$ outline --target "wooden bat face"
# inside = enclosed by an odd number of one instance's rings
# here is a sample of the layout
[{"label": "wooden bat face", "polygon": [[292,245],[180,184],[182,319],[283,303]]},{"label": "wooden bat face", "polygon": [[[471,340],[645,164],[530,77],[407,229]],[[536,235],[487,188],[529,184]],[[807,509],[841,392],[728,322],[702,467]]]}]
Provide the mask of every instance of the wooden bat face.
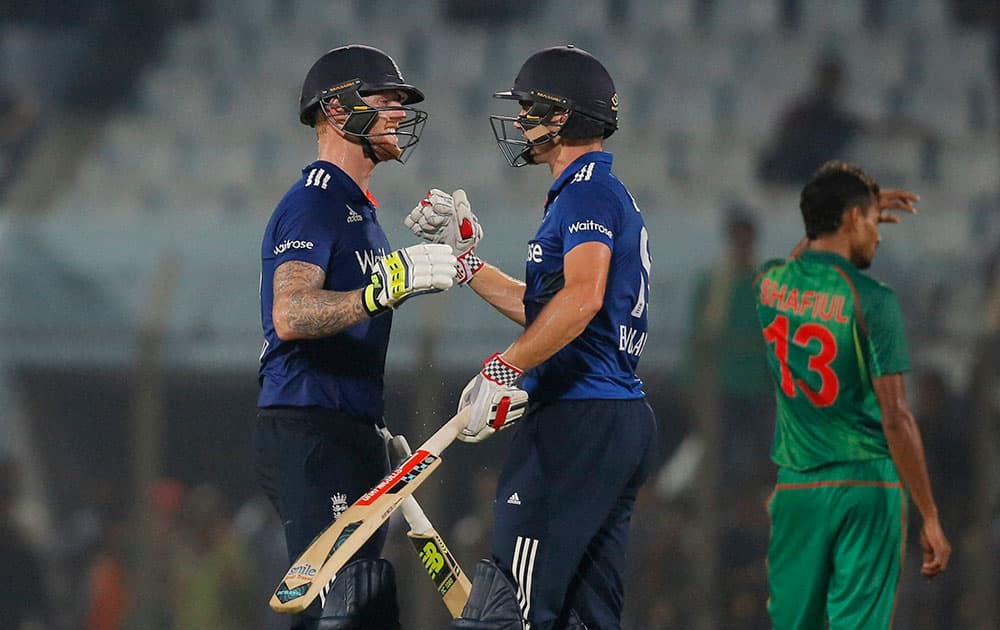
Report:
[{"label": "wooden bat face", "polygon": [[[460,618],[471,591],[471,583],[448,548],[440,534],[436,531],[414,496],[405,498],[399,509],[411,528],[407,535],[423,566],[453,618]],[[392,436],[386,431],[385,436],[391,460],[398,463],[412,454],[404,436]]]},{"label": "wooden bat face", "polygon": [[320,592],[335,576],[337,572],[389,518],[407,496],[434,471],[440,463],[440,458],[425,451],[417,452],[352,505],[318,536],[286,574],[271,600],[271,608],[281,613],[298,613],[305,609]]},{"label": "wooden bat face", "polygon": [[471,409],[466,408],[448,421],[414,453],[359,499],[318,535],[287,572],[271,598],[270,607],[277,612],[291,614],[300,613],[326,589],[337,573],[401,505],[433,472],[440,463],[440,453],[453,442],[459,431],[467,424]]},{"label": "wooden bat face", "polygon": [[408,535],[420,558],[426,571],[433,581],[446,606],[454,618],[460,617],[471,591],[471,583],[435,529],[421,535],[410,531]]}]

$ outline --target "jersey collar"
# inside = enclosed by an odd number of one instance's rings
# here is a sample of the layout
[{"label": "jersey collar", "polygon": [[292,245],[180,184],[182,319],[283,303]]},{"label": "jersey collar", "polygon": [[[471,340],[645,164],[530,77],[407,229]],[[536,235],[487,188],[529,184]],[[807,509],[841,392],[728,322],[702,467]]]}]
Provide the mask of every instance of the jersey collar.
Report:
[{"label": "jersey collar", "polygon": [[355,181],[345,172],[337,166],[325,160],[317,160],[303,168],[303,174],[307,173],[310,169],[318,167],[323,168],[332,175],[332,177],[336,184],[336,189],[341,190],[347,198],[348,202],[359,202],[362,204],[371,204],[372,208],[377,208],[377,202],[369,191],[362,191]]},{"label": "jersey collar", "polygon": [[613,160],[613,156],[610,152],[602,151],[594,151],[582,155],[567,166],[562,173],[556,180],[548,192],[545,207],[546,209],[552,203],[564,187],[577,172],[587,164],[593,162],[607,164],[610,169]]},{"label": "jersey collar", "polygon": [[836,264],[843,267],[854,269],[854,265],[847,259],[839,254],[833,252],[818,250],[806,249],[798,256],[802,260],[808,260]]}]

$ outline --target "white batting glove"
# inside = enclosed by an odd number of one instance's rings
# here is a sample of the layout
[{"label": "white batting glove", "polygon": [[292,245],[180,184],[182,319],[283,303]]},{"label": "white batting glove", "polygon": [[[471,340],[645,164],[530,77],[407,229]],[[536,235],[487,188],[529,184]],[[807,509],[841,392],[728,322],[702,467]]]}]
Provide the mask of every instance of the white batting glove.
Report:
[{"label": "white batting glove", "polygon": [[368,314],[372,316],[397,307],[408,298],[420,294],[442,291],[453,286],[456,273],[457,259],[452,254],[449,246],[442,244],[419,244],[393,251],[382,258],[375,264],[371,278],[372,282],[365,287],[362,296],[362,303]]},{"label": "white batting glove", "polygon": [[411,211],[404,219],[404,224],[418,237],[431,243],[443,243],[451,246],[456,256],[474,248],[483,237],[483,231],[478,219],[472,210],[466,194],[463,190],[459,189],[452,194],[436,189],[431,189],[424,198]]},{"label": "white batting glove", "polygon": [[405,226],[411,230],[416,236],[426,241],[434,243],[442,243],[446,237],[446,229],[454,213],[454,205],[452,196],[438,189],[431,189],[403,220]]},{"label": "white batting glove", "polygon": [[528,403],[528,394],[513,384],[523,375],[523,371],[503,360],[497,352],[484,362],[482,370],[465,387],[459,401],[458,412],[471,405],[472,411],[468,425],[458,434],[458,439],[465,442],[476,443],[513,424],[523,416]]},{"label": "white batting glove", "polygon": [[416,235],[423,240],[434,243],[443,243],[449,245],[458,259],[459,269],[457,270],[456,283],[460,285],[467,284],[482,267],[484,263],[473,251],[483,237],[483,230],[476,216],[473,212],[465,192],[459,188],[451,195],[438,189],[432,189],[425,197],[404,219],[404,224]]}]

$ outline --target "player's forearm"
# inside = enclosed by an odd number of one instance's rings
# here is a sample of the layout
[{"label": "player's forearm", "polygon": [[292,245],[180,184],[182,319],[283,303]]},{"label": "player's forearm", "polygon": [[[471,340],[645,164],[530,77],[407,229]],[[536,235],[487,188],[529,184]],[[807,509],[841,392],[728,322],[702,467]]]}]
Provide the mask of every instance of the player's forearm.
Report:
[{"label": "player's forearm", "polygon": [[566,287],[558,292],[521,336],[503,353],[504,359],[523,370],[527,370],[537,366],[555,354],[582,333],[601,307],[601,303],[588,287]]},{"label": "player's forearm", "polygon": [[901,479],[908,488],[911,498],[925,520],[937,518],[937,509],[931,489],[920,432],[907,401],[904,382],[902,374],[897,373],[875,377],[872,382],[881,413],[883,429],[891,456]]},{"label": "player's forearm", "polygon": [[525,292],[525,284],[512,278],[494,266],[485,263],[483,268],[476,274],[468,285],[481,297],[498,311],[519,325],[524,326],[526,321],[523,300]]},{"label": "player's forearm", "polygon": [[894,412],[894,417],[884,420],[883,427],[891,455],[901,479],[908,489],[911,497],[922,517],[926,520],[939,517],[931,489],[920,431],[912,415],[907,411],[899,410]]},{"label": "player's forearm", "polygon": [[362,302],[362,289],[348,292],[340,292],[317,289],[301,289],[275,299],[272,318],[277,336],[284,341],[299,339],[314,339],[334,335],[368,318]]}]

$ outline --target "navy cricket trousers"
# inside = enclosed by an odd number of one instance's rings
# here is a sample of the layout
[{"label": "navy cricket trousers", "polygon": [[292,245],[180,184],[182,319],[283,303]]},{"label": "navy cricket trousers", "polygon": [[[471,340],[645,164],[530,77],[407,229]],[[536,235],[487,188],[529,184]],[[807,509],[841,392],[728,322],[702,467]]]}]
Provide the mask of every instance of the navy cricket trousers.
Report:
[{"label": "navy cricket trousers", "polygon": [[657,430],[654,414],[644,399],[628,400],[582,400],[558,401],[533,408],[517,428],[496,491],[493,555],[495,563],[510,574],[516,586],[522,614],[534,630],[562,627],[571,609],[588,627],[612,630],[620,628],[623,603],[623,585],[629,523],[639,487],[650,474]]},{"label": "navy cricket trousers", "polygon": [[[283,523],[289,562],[294,562],[318,534],[344,510],[379,482],[390,470],[386,448],[373,420],[356,418],[332,411],[312,408],[270,408],[258,410],[254,439],[257,481],[275,507]],[[387,523],[358,552],[354,558],[380,558],[387,534]],[[317,617],[320,613],[317,599],[302,615],[303,619]]]}]

